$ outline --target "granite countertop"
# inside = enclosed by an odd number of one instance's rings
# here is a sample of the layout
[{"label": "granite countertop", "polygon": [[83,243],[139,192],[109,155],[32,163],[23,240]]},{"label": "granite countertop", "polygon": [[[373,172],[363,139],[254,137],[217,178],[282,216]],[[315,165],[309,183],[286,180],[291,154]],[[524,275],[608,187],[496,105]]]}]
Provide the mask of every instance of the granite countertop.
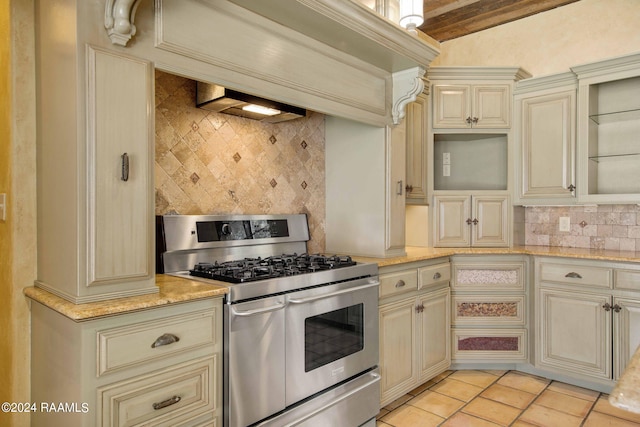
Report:
[{"label": "granite countertop", "polygon": [[106,316],[162,306],[206,298],[221,297],[228,292],[227,287],[161,274],[157,274],[156,283],[159,289],[158,293],[148,294],[137,296],[120,298],[80,304],[75,304],[40,288],[30,287],[24,289],[24,295],[54,310],[75,321],[84,321]]},{"label": "granite countertop", "polygon": [[617,262],[640,262],[640,252],[634,251],[596,250],[590,249],[540,246],[514,246],[516,247],[493,248],[440,248],[418,247],[405,247],[406,255],[397,257],[383,258],[362,257],[354,256],[353,259],[359,262],[366,262],[375,263],[382,267],[457,255],[505,255],[514,254],[587,259]]},{"label": "granite countertop", "polygon": [[614,406],[635,413],[640,413],[640,346],[639,346],[609,397],[609,402]]}]

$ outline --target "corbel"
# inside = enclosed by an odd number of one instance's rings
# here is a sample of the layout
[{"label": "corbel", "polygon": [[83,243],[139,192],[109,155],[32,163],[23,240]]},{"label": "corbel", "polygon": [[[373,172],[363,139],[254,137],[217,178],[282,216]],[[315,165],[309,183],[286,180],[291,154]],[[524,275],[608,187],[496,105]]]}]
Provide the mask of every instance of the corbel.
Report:
[{"label": "corbel", "polygon": [[106,0],[105,7],[105,27],[112,43],[117,45],[126,46],[128,42],[136,33],[136,28],[134,24],[136,10],[141,0]]},{"label": "corbel", "polygon": [[423,91],[424,87],[423,77],[425,73],[425,69],[421,67],[415,67],[410,69],[399,71],[392,74],[393,89],[392,119],[394,124],[399,124],[406,114],[406,105],[411,102],[415,101],[417,96]]}]

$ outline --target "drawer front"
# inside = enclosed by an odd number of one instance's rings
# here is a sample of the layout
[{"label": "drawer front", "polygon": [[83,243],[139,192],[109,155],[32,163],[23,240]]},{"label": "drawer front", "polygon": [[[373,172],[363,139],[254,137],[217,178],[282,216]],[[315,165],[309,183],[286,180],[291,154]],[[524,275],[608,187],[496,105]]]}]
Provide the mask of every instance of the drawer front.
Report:
[{"label": "drawer front", "polygon": [[640,270],[633,270],[617,269],[614,273],[614,281],[616,289],[625,289],[637,291],[640,291]]},{"label": "drawer front", "polygon": [[107,386],[98,388],[98,426],[121,427],[139,425],[152,426],[175,426],[188,420],[197,418],[205,412],[212,412],[215,408],[215,376],[217,357],[214,356],[183,364],[155,373],[134,378]]},{"label": "drawer front", "polygon": [[500,324],[513,325],[524,325],[526,321],[525,310],[524,296],[499,296],[495,297],[473,296],[466,295],[462,296],[454,296],[453,300],[452,321],[454,325]]},{"label": "drawer front", "polygon": [[385,297],[410,291],[414,291],[418,289],[418,277],[417,270],[408,270],[399,272],[385,274],[380,276],[380,284],[379,297]]},{"label": "drawer front", "polygon": [[451,268],[450,263],[444,263],[432,266],[420,268],[418,271],[419,288],[426,288],[433,285],[444,283],[449,281],[451,277]]},{"label": "drawer front", "polygon": [[524,263],[519,262],[513,263],[500,263],[470,264],[454,264],[451,285],[454,290],[463,291],[500,291],[511,290],[524,291],[525,286],[524,277]]},{"label": "drawer front", "polygon": [[608,268],[573,264],[547,263],[540,263],[540,277],[542,281],[591,286],[605,288],[612,288],[612,269]]},{"label": "drawer front", "polygon": [[452,331],[453,360],[466,360],[473,359],[479,362],[488,361],[493,361],[497,359],[506,360],[526,360],[527,350],[527,333],[525,329],[454,329]]},{"label": "drawer front", "polygon": [[116,328],[104,330],[97,332],[98,357],[98,376],[145,363],[160,358],[166,357],[190,350],[201,346],[214,344],[216,337],[215,311],[207,310],[186,315],[175,316]]}]

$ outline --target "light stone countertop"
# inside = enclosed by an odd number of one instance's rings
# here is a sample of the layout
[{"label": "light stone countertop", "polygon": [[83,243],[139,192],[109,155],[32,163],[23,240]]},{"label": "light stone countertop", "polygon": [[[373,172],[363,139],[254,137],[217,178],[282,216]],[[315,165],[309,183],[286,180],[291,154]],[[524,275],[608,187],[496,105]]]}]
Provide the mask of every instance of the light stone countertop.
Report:
[{"label": "light stone countertop", "polygon": [[354,256],[353,259],[358,262],[366,262],[375,263],[382,267],[458,255],[508,255],[513,254],[571,258],[588,259],[615,262],[635,262],[640,263],[640,252],[634,251],[596,250],[590,249],[540,246],[514,246],[516,247],[492,248],[439,248],[417,247],[406,247],[406,256],[383,258],[378,258]]},{"label": "light stone countertop", "polygon": [[614,406],[635,413],[640,413],[640,345],[624,371],[609,397],[609,402]]},{"label": "light stone countertop", "polygon": [[31,299],[40,303],[54,310],[75,321],[85,321],[96,318],[135,311],[206,298],[223,297],[228,291],[227,287],[161,274],[157,274],[156,279],[156,285],[160,288],[158,293],[79,304],[75,304],[40,288],[28,287],[24,289],[24,294]]}]

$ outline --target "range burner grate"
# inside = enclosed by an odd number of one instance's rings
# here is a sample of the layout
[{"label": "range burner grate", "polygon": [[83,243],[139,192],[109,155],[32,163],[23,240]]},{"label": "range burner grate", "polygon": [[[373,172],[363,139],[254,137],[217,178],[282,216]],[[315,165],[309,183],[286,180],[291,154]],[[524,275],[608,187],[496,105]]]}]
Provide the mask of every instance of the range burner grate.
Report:
[{"label": "range burner grate", "polygon": [[282,277],[292,276],[351,266],[357,264],[348,256],[313,254],[284,254],[265,258],[248,258],[220,263],[198,263],[189,271],[191,275],[216,280],[232,283],[240,283]]}]

